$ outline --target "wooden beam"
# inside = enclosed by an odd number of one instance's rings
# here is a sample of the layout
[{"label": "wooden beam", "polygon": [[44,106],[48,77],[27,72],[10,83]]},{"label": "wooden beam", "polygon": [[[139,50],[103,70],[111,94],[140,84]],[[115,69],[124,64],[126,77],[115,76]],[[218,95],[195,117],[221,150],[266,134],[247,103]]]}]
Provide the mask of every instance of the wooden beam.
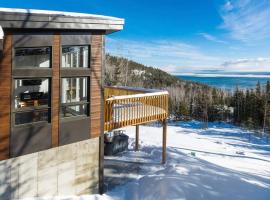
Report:
[{"label": "wooden beam", "polygon": [[11,119],[10,121],[11,116],[10,112],[11,108],[11,93],[12,81],[11,77],[12,71],[12,37],[11,33],[6,33],[4,41],[3,52],[2,56],[0,59],[0,114],[0,160],[8,159],[10,155],[9,149],[10,141],[10,133]]},{"label": "wooden beam", "polygon": [[166,119],[162,122],[163,126],[163,135],[162,139],[163,137],[162,141],[163,145],[162,143],[162,164],[165,164],[166,162],[166,149],[167,133],[167,123]]},{"label": "wooden beam", "polygon": [[60,93],[60,55],[61,37],[59,32],[55,33],[54,32],[53,41],[53,54],[52,71],[53,75],[52,80],[52,85],[51,106],[52,104],[51,113],[52,133],[52,147],[56,147],[59,146],[59,111],[60,97],[59,99]]},{"label": "wooden beam", "polygon": [[103,87],[102,82],[102,78],[103,56],[103,37],[102,32],[94,32],[91,36],[91,50],[90,67],[91,71],[90,92],[90,125],[91,129],[89,134],[90,138],[92,138],[99,137],[102,133],[101,134],[101,129],[103,129],[104,125],[103,121],[101,118],[103,102],[101,102],[103,98],[102,95],[103,95],[102,91]]},{"label": "wooden beam", "polygon": [[139,149],[139,125],[136,125],[136,131],[135,144],[135,151],[138,151]]},{"label": "wooden beam", "polygon": [[[104,193],[104,126],[102,126],[101,127],[100,139],[99,150],[99,193],[102,194]],[[103,34],[102,39],[102,57],[101,76],[101,110],[100,114],[101,122],[102,125],[104,124],[104,87],[105,63],[105,37]]]}]

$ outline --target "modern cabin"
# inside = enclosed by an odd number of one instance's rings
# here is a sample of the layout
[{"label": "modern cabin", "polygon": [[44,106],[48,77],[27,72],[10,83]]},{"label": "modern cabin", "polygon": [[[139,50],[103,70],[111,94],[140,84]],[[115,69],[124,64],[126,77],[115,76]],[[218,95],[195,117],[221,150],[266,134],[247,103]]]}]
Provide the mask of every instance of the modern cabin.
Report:
[{"label": "modern cabin", "polygon": [[0,199],[9,199],[36,196],[74,195],[97,193],[101,185],[102,150],[101,146],[104,126],[103,117],[103,80],[105,35],[118,31],[123,29],[124,19],[97,15],[50,11],[0,8],[0,49],[1,53],[0,64],[0,161],[0,182],[1,186]]},{"label": "modern cabin", "polygon": [[0,199],[20,199],[26,197],[37,197],[69,195],[80,195],[103,192],[104,146],[104,132],[108,132],[127,126],[136,125],[135,150],[139,150],[139,125],[154,121],[159,121],[163,124],[162,163],[166,161],[166,119],[168,115],[168,92],[159,90],[123,87],[104,87],[103,82],[105,51],[105,35],[118,31],[123,29],[124,20],[118,18],[96,15],[64,12],[0,8]]}]

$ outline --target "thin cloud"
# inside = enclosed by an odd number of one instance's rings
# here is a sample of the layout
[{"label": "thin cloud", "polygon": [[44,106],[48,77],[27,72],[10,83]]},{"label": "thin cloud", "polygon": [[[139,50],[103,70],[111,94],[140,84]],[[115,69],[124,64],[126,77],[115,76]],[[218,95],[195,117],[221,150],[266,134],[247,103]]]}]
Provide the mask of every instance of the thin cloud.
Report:
[{"label": "thin cloud", "polygon": [[[198,47],[179,41],[166,40],[148,41],[142,41],[128,40],[107,38],[107,52],[113,55],[125,57],[136,61],[143,64],[160,68],[168,72],[172,73],[182,71],[194,70],[204,68],[212,68],[216,66],[220,65],[222,59],[217,57],[208,55],[202,52]],[[185,67],[178,67],[183,66]]]},{"label": "thin cloud", "polygon": [[223,22],[220,27],[230,32],[230,36],[234,39],[239,40],[247,43],[257,41],[259,41],[270,38],[270,0],[236,0],[234,1],[226,1],[222,7],[220,11],[221,19],[222,17]]},{"label": "thin cloud", "polygon": [[229,61],[224,62],[222,65],[225,71],[238,71],[255,72],[263,72],[270,71],[270,58],[254,58],[250,59],[250,58],[248,59],[240,59]]},{"label": "thin cloud", "polygon": [[209,41],[211,41],[216,43],[225,44],[229,44],[225,41],[221,40],[214,36],[207,33],[202,33],[204,32],[197,34],[201,36],[204,38]]},{"label": "thin cloud", "polygon": [[114,39],[108,36],[106,46],[107,53],[109,53],[112,55],[124,57],[146,65],[156,67],[173,74],[199,71],[204,70],[214,70],[229,71],[236,72],[234,71],[243,72],[248,71],[252,72],[261,71],[270,71],[270,58],[250,58],[230,60],[224,57],[213,56],[203,52],[199,47],[184,42],[178,41],[167,40],[145,41],[141,41],[121,39]]}]

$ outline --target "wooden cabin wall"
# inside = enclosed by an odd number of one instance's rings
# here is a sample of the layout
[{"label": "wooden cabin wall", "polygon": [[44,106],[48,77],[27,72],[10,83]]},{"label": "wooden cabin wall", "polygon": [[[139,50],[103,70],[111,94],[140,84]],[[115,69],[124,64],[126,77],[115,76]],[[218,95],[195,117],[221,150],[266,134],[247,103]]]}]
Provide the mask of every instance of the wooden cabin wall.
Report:
[{"label": "wooden cabin wall", "polygon": [[12,35],[8,33],[5,33],[4,45],[3,52],[3,56],[0,60],[0,160],[8,159],[9,157],[9,145],[11,118],[11,113],[10,115],[11,107],[11,78],[12,56]]},{"label": "wooden cabin wall", "polygon": [[[104,32],[98,32],[90,33],[91,41],[90,68],[91,72],[89,91],[90,91],[90,114],[89,118],[90,128],[89,138],[94,138],[102,136],[104,126],[103,115],[103,105],[104,101],[103,94],[103,71],[102,67],[104,64]],[[3,56],[0,60],[0,160],[4,160],[10,158],[10,154],[9,149],[10,149],[11,119],[12,75],[12,33],[7,33],[5,36],[3,54]],[[52,64],[51,95],[51,108],[52,142],[52,147],[55,147],[59,146],[59,133],[60,127],[59,123],[60,87],[60,68],[61,34],[57,32],[53,35],[52,60]]]}]

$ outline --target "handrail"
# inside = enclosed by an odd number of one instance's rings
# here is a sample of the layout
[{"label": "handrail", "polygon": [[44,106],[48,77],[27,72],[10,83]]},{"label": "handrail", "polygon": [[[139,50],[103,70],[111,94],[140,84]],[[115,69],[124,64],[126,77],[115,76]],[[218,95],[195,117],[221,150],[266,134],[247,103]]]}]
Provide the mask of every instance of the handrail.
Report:
[{"label": "handrail", "polygon": [[168,114],[168,92],[166,91],[154,90],[133,88],[117,87],[106,87],[104,92],[105,96],[105,111],[104,120],[105,122],[104,127],[105,131],[110,131],[119,128],[132,125],[136,125],[158,120],[163,120],[167,118]]}]

